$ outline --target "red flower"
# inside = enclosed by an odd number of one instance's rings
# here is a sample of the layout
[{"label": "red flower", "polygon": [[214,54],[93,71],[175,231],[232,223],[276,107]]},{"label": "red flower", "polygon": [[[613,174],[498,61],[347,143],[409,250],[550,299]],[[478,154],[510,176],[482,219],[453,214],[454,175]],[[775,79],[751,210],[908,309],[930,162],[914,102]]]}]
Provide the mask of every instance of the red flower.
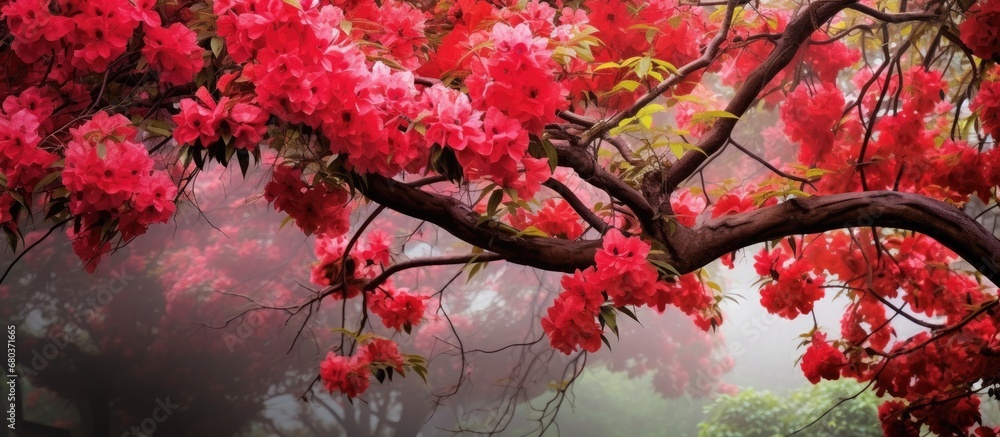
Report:
[{"label": "red flower", "polygon": [[1000,53],[1000,0],[982,0],[972,5],[966,13],[965,20],[959,26],[960,39],[969,47],[976,56],[985,59],[991,59]]},{"label": "red flower", "polygon": [[419,324],[425,312],[427,296],[412,294],[406,288],[396,289],[390,286],[384,286],[372,293],[368,300],[369,309],[381,318],[384,325],[388,328],[398,330],[406,330]]},{"label": "red flower", "polygon": [[827,342],[826,337],[822,332],[814,331],[812,342],[802,359],[801,368],[806,377],[811,383],[816,384],[822,379],[835,380],[839,379],[840,375],[840,369],[848,363],[844,354]]},{"label": "red flower", "polygon": [[706,207],[706,203],[704,197],[694,195],[688,188],[687,190],[675,191],[671,197],[671,205],[675,215],[677,222],[684,226],[690,227],[694,227],[698,216],[703,212]]},{"label": "red flower", "polygon": [[601,346],[601,329],[596,320],[597,310],[589,307],[593,306],[575,293],[566,292],[560,294],[541,321],[542,327],[549,339],[552,347],[568,355],[581,348],[590,352],[597,352]]},{"label": "red flower", "polygon": [[608,296],[614,301],[615,306],[634,305],[643,305],[653,300],[656,292],[655,284],[657,277],[655,269],[647,262],[646,257],[651,247],[638,237],[625,237],[616,229],[612,229],[604,236],[603,249],[596,252],[595,259],[597,270],[596,276],[607,289]]},{"label": "red flower", "polygon": [[174,23],[169,28],[145,26],[146,33],[144,39],[145,45],[142,49],[142,53],[146,58],[152,68],[160,74],[160,80],[166,84],[181,85],[192,82],[196,73],[205,65],[202,56],[203,50],[197,44],[195,32],[180,23]]},{"label": "red flower", "polygon": [[345,394],[350,398],[356,397],[366,391],[370,384],[369,378],[371,374],[369,363],[361,354],[357,356],[348,358],[329,352],[325,359],[320,363],[320,376],[324,384],[330,392],[339,391]]},{"label": "red flower", "polygon": [[362,360],[377,366],[383,366],[392,368],[403,375],[403,366],[404,360],[399,351],[398,346],[394,341],[380,338],[376,338],[362,348],[358,353],[358,357]]},{"label": "red flower", "polygon": [[[1000,78],[997,80],[989,80],[983,82],[976,97],[974,98],[970,107],[974,111],[978,111],[980,120],[985,131],[995,138],[1000,138]],[[1000,70],[995,71],[1000,75]],[[996,3],[1000,4],[1000,0]]]},{"label": "red flower", "polygon": [[197,101],[190,99],[182,99],[180,103],[181,109],[179,114],[173,116],[173,120],[177,125],[173,132],[174,138],[179,144],[194,144],[196,139],[201,139],[201,147],[207,147],[213,142],[219,139],[220,129],[226,116],[226,104],[229,99],[225,97],[217,104],[206,88],[201,86],[196,93]]}]

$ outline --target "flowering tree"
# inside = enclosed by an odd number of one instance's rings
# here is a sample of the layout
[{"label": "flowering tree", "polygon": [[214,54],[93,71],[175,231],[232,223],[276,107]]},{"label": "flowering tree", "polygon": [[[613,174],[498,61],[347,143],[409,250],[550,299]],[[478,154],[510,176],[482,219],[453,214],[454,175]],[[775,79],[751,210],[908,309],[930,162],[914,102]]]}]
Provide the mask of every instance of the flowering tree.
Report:
[{"label": "flowering tree", "polygon": [[[420,336],[429,301],[404,272],[426,266],[464,266],[474,275],[484,263],[504,262],[564,273],[559,296],[539,320],[552,348],[567,354],[598,351],[635,307],[678,308],[704,331],[724,322],[718,303],[727,296],[702,267],[717,259],[730,266],[752,245],[754,266],[761,278],[760,303],[772,313],[790,319],[809,314],[828,291],[848,304],[839,331],[817,327],[806,334],[802,370],[812,382],[849,376],[893,397],[878,410],[886,434],[917,432],[922,425],[939,434],[995,433],[979,423],[979,395],[996,395],[999,346],[996,284],[1000,278],[1000,242],[979,221],[984,210],[995,208],[1000,161],[994,142],[1000,131],[1000,1],[867,2],[832,0],[802,3],[632,1],[507,2],[452,2],[252,0],[246,1],[0,0],[3,31],[0,130],[0,221],[13,251],[30,252],[20,232],[26,224],[47,221],[66,234],[86,270],[94,272],[105,255],[144,234],[152,223],[169,221],[197,174],[215,162],[247,171],[252,161],[275,165],[262,196],[318,244],[310,281],[322,288],[304,303],[285,304],[276,298],[264,307],[313,315],[329,300],[353,309],[313,380],[352,399],[395,374],[428,376],[426,357],[401,352],[397,341],[370,333],[376,327]],[[374,219],[387,209],[425,221],[468,244],[452,251],[418,254],[390,250],[391,240]],[[897,336],[892,323],[904,319],[922,328],[915,336]],[[378,204],[372,214],[351,224],[359,200]]]}]

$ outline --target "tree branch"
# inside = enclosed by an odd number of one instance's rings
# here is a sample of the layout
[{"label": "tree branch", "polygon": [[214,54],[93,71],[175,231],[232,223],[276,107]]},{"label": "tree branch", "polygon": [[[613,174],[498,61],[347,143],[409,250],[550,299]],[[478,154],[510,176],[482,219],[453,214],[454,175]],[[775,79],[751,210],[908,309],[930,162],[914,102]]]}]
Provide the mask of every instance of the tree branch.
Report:
[{"label": "tree branch", "polygon": [[580,144],[585,146],[591,143],[596,139],[601,137],[625,119],[636,115],[642,108],[651,103],[669,89],[691,74],[710,65],[718,54],[720,46],[727,38],[732,21],[735,8],[744,2],[740,0],[729,0],[720,30],[704,50],[700,57],[678,69],[676,73],[669,76],[636,100],[631,106],[609,118],[601,120],[595,124],[582,135]]},{"label": "tree branch", "polygon": [[599,217],[573,193],[571,189],[554,178],[550,178],[542,184],[551,189],[561,196],[577,213],[582,218],[591,226],[603,235],[608,230],[609,226],[606,222]]},{"label": "tree branch", "polygon": [[593,186],[606,192],[629,207],[636,216],[645,231],[652,233],[657,228],[653,219],[654,211],[647,199],[638,191],[617,177],[598,165],[595,157],[582,149],[563,142],[553,141],[552,143],[557,152],[557,159],[558,165],[574,169],[581,178]]},{"label": "tree branch", "polygon": [[886,191],[873,191],[795,198],[774,206],[711,220],[695,230],[693,237],[673,242],[679,249],[679,259],[666,260],[683,273],[693,271],[729,252],[751,245],[791,235],[817,233],[843,228],[877,226],[915,231],[929,236],[955,252],[995,284],[1000,283],[1000,240],[971,217],[952,205],[915,194]]},{"label": "tree branch", "polygon": [[552,271],[571,272],[578,268],[582,269],[593,264],[594,253],[601,245],[600,240],[575,241],[553,238],[542,238],[527,236],[519,236],[492,220],[482,221],[480,215],[456,198],[423,191],[394,180],[373,174],[363,176],[355,175],[356,179],[363,180],[356,188],[373,201],[412,217],[430,222],[468,243],[496,253],[509,262]]},{"label": "tree branch", "polygon": [[862,4],[853,4],[846,7],[862,13],[883,22],[892,23],[902,23],[910,21],[931,21],[940,17],[938,14],[932,14],[921,12],[887,13]]},{"label": "tree branch", "polygon": [[[727,106],[726,111],[740,117],[752,106],[759,94],[773,78],[793,60],[803,42],[807,41],[811,35],[821,24],[825,23],[844,8],[858,0],[831,0],[814,2],[798,14],[787,26],[776,46],[765,60],[752,72]],[[739,119],[727,118],[719,118],[710,131],[706,133],[698,145],[699,150],[689,151],[669,170],[664,181],[663,191],[671,192],[684,180],[695,172],[701,163],[718,151],[726,142]]]}]

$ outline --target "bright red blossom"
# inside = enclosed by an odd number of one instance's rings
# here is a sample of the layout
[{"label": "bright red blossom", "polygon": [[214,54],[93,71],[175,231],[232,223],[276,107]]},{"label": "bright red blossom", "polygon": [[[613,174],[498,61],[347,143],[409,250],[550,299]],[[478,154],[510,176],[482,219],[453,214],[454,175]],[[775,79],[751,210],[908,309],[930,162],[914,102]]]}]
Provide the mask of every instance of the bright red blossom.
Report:
[{"label": "bright red blossom", "polygon": [[330,351],[320,365],[320,376],[324,384],[330,392],[339,391],[352,398],[364,393],[370,385],[370,377],[371,373],[367,357],[362,354],[352,357],[344,357]]},{"label": "bright red blossom", "polygon": [[801,366],[803,372],[809,381],[814,384],[818,383],[821,379],[836,380],[840,378],[840,370],[848,362],[843,354],[836,348],[829,344],[826,340],[826,336],[821,332],[817,331],[813,333],[812,342],[806,352],[802,359]]},{"label": "bright red blossom", "polygon": [[984,59],[994,59],[1000,52],[1000,1],[994,0],[982,0],[973,4],[966,13],[965,19],[959,26],[959,37],[972,51],[977,56]]},{"label": "bright red blossom", "polygon": [[145,26],[144,46],[142,52],[153,69],[159,73],[161,82],[174,85],[181,85],[192,82],[195,74],[203,67],[204,63],[201,55],[205,52],[197,44],[195,32],[180,23],[175,23],[168,27]]}]

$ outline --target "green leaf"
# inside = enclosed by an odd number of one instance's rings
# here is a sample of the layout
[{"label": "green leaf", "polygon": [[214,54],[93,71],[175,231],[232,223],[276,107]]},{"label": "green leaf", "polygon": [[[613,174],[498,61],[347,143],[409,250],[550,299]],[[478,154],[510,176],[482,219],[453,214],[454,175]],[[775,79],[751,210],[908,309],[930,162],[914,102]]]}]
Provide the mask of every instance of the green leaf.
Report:
[{"label": "green leaf", "polygon": [[170,136],[172,134],[169,125],[165,122],[161,120],[150,120],[144,125],[146,126],[142,129],[148,132],[157,136],[166,137]]},{"label": "green leaf", "polygon": [[487,264],[485,263],[472,263],[469,272],[467,280],[467,284],[480,270],[481,272],[482,268]]},{"label": "green leaf", "polygon": [[503,197],[503,191],[498,189],[493,191],[488,201],[487,208],[487,217],[495,217],[496,215],[497,209]]},{"label": "green leaf", "polygon": [[57,178],[61,176],[62,171],[52,171],[44,177],[35,185],[36,189],[43,189]]},{"label": "green leaf", "polygon": [[667,263],[663,261],[657,260],[647,260],[651,263],[659,270],[664,273],[668,273],[677,276],[682,276],[674,267]]},{"label": "green leaf", "polygon": [[659,68],[668,72],[672,74],[679,74],[678,69],[672,64],[666,61],[661,60],[657,59],[652,59],[652,62],[656,64]]},{"label": "green leaf", "polygon": [[301,3],[297,0],[284,0],[284,3],[288,4],[300,10],[302,9]]},{"label": "green leaf", "polygon": [[279,226],[278,230],[280,231],[280,230],[293,220],[293,219],[290,215],[283,219],[283,220]]},{"label": "green leaf", "polygon": [[602,335],[600,336],[603,343],[607,346],[610,351],[612,348],[608,339],[604,334],[600,334]]},{"label": "green leaf", "polygon": [[534,226],[529,226],[523,230],[519,231],[515,236],[520,237],[525,235],[539,237],[550,237],[550,235]]},{"label": "green leaf", "polygon": [[544,152],[548,160],[551,172],[555,172],[558,162],[558,158],[557,151],[552,143],[547,139],[542,137],[541,142],[542,147],[543,145]]},{"label": "green leaf", "polygon": [[631,65],[639,61],[639,60],[643,58],[639,56],[635,56],[627,59],[621,62],[621,67],[626,67]]},{"label": "green leaf", "polygon": [[224,45],[224,40],[219,37],[213,37],[210,41],[210,47],[213,55],[217,58],[221,57],[221,53]]},{"label": "green leaf", "polygon": [[640,59],[636,66],[635,71],[636,75],[640,78],[644,78],[648,74],[652,68],[652,59],[648,56],[647,56]]},{"label": "green leaf", "polygon": [[236,149],[236,155],[240,166],[241,172],[245,179],[248,170],[249,164],[249,152],[245,149]]},{"label": "green leaf", "polygon": [[624,306],[623,306],[615,308],[617,309],[617,310],[637,322],[639,322],[638,318],[637,317],[634,313],[634,312]]},{"label": "green leaf", "polygon": [[692,116],[692,122],[697,123],[704,123],[716,119],[720,118],[739,119],[739,117],[733,114],[723,110],[711,110],[713,111],[708,111],[696,113]]},{"label": "green leaf", "polygon": [[612,332],[620,339],[619,333],[617,325],[617,313],[614,307],[608,306],[602,306],[600,310],[600,317]]},{"label": "green leaf", "polygon": [[623,80],[614,87],[611,91],[616,91],[620,89],[624,89],[630,92],[634,91],[641,85],[639,82],[632,80]]},{"label": "green leaf", "polygon": [[593,71],[599,71],[601,70],[614,68],[616,69],[621,67],[618,63],[612,62],[606,62],[596,67]]}]

